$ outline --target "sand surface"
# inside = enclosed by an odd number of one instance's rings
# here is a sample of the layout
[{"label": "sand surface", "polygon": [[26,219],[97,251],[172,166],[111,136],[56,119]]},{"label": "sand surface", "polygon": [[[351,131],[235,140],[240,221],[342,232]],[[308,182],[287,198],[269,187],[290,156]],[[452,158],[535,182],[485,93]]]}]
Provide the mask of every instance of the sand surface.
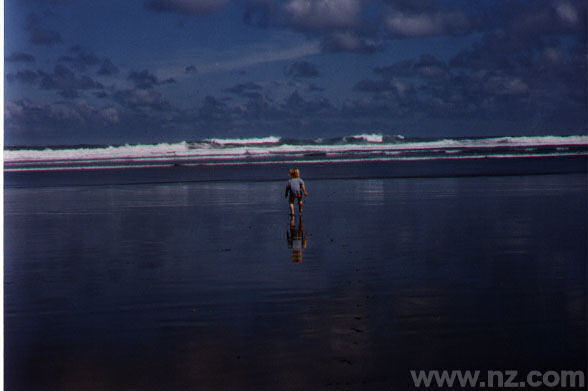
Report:
[{"label": "sand surface", "polygon": [[309,194],[302,219],[289,220],[282,182],[234,182],[150,185],[5,189],[5,253],[6,390],[219,389],[223,390],[412,389],[409,369],[586,368],[586,177],[581,175],[523,177],[341,180],[307,181]]}]

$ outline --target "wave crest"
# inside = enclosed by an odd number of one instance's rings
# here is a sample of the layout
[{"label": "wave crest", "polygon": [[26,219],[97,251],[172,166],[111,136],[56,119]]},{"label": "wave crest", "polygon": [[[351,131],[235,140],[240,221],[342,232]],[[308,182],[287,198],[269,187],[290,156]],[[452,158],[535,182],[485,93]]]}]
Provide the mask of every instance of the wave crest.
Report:
[{"label": "wave crest", "polygon": [[114,168],[133,165],[221,164],[257,162],[262,161],[266,163],[296,160],[304,161],[319,157],[325,163],[342,160],[399,159],[439,159],[448,157],[465,159],[506,156],[519,157],[532,154],[565,155],[574,154],[588,155],[588,135],[564,136],[504,137],[465,139],[407,139],[400,135],[394,136],[367,133],[337,138],[304,140],[284,138],[273,136],[255,138],[211,139],[189,142],[108,146],[50,147],[36,148],[9,148],[4,151],[5,171],[15,171],[27,169],[36,169],[40,170],[59,167],[91,168],[107,164]]}]

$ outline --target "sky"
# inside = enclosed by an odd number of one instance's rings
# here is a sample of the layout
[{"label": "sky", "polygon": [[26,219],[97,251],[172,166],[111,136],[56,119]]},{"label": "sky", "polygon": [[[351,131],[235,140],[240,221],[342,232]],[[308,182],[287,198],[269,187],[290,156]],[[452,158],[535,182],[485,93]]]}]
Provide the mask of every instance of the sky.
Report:
[{"label": "sky", "polygon": [[320,138],[370,133],[416,137],[465,137],[586,134],[587,128],[587,6],[584,0],[164,0],[4,0],[5,13],[4,72],[4,134],[6,146],[150,143],[188,141],[210,138],[242,138],[266,136]]}]

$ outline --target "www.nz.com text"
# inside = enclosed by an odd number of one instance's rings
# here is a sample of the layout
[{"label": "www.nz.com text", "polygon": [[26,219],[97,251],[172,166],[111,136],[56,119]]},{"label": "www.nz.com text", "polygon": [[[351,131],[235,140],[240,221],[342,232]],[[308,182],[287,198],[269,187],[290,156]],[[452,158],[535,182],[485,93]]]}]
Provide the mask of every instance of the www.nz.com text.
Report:
[{"label": "www.nz.com text", "polygon": [[469,388],[473,387],[496,388],[521,388],[528,387],[533,388],[542,387],[555,388],[584,389],[585,385],[585,375],[583,371],[564,370],[558,371],[540,371],[534,370],[523,374],[516,370],[494,370],[482,371],[476,370],[472,371],[468,370],[410,370],[411,375],[414,386],[418,388],[425,388],[432,387],[441,388],[458,387]]}]

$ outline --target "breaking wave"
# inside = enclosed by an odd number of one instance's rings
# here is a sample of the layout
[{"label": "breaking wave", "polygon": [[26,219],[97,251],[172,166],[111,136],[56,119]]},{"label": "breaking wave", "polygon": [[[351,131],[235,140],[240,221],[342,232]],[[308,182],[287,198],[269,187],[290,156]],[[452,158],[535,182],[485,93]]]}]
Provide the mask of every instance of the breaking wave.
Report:
[{"label": "breaking wave", "polygon": [[410,138],[399,135],[390,136],[382,134],[372,133],[325,139],[296,139],[273,136],[254,138],[218,138],[170,143],[103,146],[94,145],[50,147],[9,147],[4,152],[5,171],[29,171],[141,167],[158,166],[233,164],[258,164],[294,162],[307,163],[317,162],[324,163],[345,161],[463,159],[490,158],[500,159],[533,156],[588,155],[588,135],[564,136],[465,138],[426,139]]}]

